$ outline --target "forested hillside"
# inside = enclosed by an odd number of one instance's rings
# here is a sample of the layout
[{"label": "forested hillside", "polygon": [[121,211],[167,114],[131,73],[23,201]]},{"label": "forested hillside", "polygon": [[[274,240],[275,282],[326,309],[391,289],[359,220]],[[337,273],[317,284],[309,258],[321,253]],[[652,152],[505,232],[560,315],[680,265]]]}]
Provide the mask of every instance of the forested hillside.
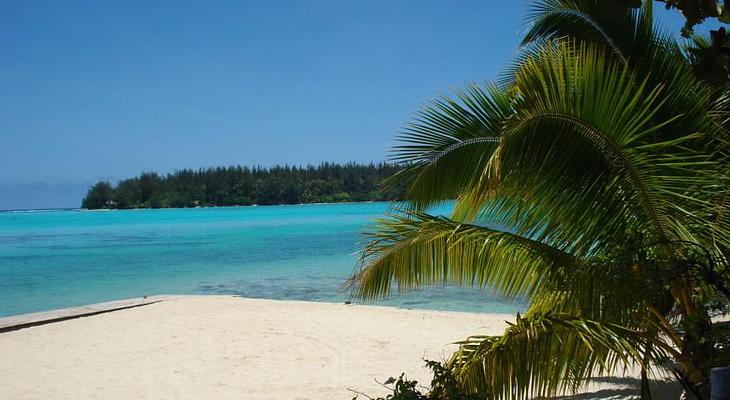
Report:
[{"label": "forested hillside", "polygon": [[153,172],[146,172],[137,177],[120,181],[115,187],[108,182],[97,182],[88,192],[82,203],[83,208],[91,209],[112,208],[157,208],[176,207],[291,204],[323,202],[371,201],[394,200],[402,196],[402,188],[386,189],[383,184],[384,179],[395,173],[399,167],[385,163],[364,165],[351,163],[344,165],[324,163],[318,166],[297,167],[277,166],[271,168],[234,166],[194,170],[184,169],[163,176]]}]

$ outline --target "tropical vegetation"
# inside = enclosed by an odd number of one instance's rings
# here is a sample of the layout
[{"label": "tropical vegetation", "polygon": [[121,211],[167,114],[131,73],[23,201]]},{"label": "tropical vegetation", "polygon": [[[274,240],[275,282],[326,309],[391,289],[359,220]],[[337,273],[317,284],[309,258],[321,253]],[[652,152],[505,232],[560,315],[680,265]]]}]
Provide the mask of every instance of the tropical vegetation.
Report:
[{"label": "tropical vegetation", "polygon": [[403,191],[402,187],[385,188],[382,184],[385,178],[400,170],[397,166],[385,163],[364,165],[352,163],[347,164],[323,163],[316,167],[276,166],[270,168],[235,166],[194,170],[184,169],[163,176],[153,172],[144,173],[137,177],[120,181],[115,187],[105,181],[97,182],[88,192],[82,203],[83,208],[91,209],[112,208],[156,208],[179,207],[290,204],[325,202],[380,201],[399,199]]},{"label": "tropical vegetation", "polygon": [[[712,317],[728,311],[730,272],[728,125],[730,114],[727,75],[708,74],[698,63],[698,37],[683,43],[654,26],[652,1],[544,0],[533,2],[521,54],[496,83],[472,84],[429,103],[401,135],[394,158],[405,165],[388,183],[407,186],[404,202],[369,232],[360,265],[349,282],[354,297],[374,299],[400,291],[447,283],[474,286],[528,301],[529,306],[500,336],[476,335],[466,338],[446,364],[463,392],[486,398],[519,399],[554,395],[579,389],[595,374],[618,374],[631,367],[640,371],[642,399],[651,398],[649,378],[663,372],[675,377],[692,397],[709,399],[708,375],[710,367],[730,364],[730,330]],[[455,198],[454,210],[449,218],[428,215],[429,207]]]}]

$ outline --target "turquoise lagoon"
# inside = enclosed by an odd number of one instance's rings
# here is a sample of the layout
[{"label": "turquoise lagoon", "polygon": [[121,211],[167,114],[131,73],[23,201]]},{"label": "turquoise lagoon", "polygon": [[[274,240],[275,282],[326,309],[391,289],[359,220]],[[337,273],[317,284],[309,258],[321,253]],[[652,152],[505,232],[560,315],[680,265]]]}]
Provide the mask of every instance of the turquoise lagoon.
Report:
[{"label": "turquoise lagoon", "polygon": [[[160,294],[225,294],[272,299],[341,302],[350,299],[342,286],[355,267],[363,231],[389,209],[389,203],[337,204],[138,210],[90,211],[83,210],[13,211],[0,212],[0,316],[6,316],[113,300]],[[440,287],[395,296],[375,304],[411,308],[514,313],[522,306],[470,289]]]}]

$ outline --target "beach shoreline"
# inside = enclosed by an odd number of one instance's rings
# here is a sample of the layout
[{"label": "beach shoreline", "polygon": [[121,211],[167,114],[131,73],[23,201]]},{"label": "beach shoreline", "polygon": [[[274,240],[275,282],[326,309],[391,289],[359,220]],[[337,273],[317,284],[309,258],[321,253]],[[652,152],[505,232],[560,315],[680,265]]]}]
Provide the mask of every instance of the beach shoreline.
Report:
[{"label": "beach shoreline", "polygon": [[[140,306],[0,333],[0,398],[25,399],[51,398],[58,399],[201,399],[352,399],[355,390],[373,396],[387,394],[379,382],[402,373],[425,384],[431,379],[422,359],[445,360],[456,347],[453,343],[473,334],[500,334],[514,315],[403,309],[394,307],[299,301],[254,299],[231,296],[172,296]],[[632,393],[633,380],[601,382],[588,389]]]},{"label": "beach shoreline", "polygon": [[377,395],[386,394],[376,380],[383,381],[402,372],[425,383],[431,378],[421,359],[445,360],[456,347],[452,343],[472,333],[500,333],[509,314],[488,315],[462,312],[412,310],[378,306],[299,301],[254,299],[231,296],[206,295],[202,296],[173,296],[141,306],[19,329],[0,334],[0,398],[25,399],[49,398],[60,399],[125,399],[129,398],[222,399],[350,399],[355,395],[349,389]]}]

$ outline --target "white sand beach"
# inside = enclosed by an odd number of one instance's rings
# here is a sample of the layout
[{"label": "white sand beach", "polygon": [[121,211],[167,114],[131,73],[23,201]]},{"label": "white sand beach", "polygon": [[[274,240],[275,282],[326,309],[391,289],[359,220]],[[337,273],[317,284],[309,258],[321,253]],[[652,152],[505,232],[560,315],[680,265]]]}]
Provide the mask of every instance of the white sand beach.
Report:
[{"label": "white sand beach", "polygon": [[[355,395],[348,388],[374,395],[386,394],[377,382],[402,372],[425,383],[431,379],[421,358],[443,360],[456,347],[448,344],[471,334],[500,334],[511,315],[408,310],[383,307],[322,303],[250,299],[228,296],[186,296],[140,307],[22,329],[0,334],[0,399],[216,399],[350,399]],[[597,393],[617,395],[630,393],[628,383],[618,380],[589,388]]]}]

